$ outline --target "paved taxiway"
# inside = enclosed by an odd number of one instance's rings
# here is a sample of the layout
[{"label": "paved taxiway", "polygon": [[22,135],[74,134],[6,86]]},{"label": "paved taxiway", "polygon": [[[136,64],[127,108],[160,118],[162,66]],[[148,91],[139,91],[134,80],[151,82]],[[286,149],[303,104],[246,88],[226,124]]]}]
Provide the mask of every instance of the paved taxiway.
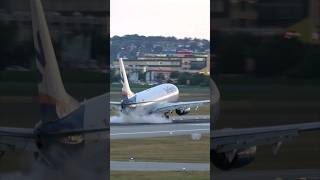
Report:
[{"label": "paved taxiway", "polygon": [[213,180],[235,180],[233,179],[240,180],[256,179],[263,180],[320,180],[320,169],[285,169],[281,170],[238,170],[226,172],[217,170],[217,172],[213,171]]},{"label": "paved taxiway", "polygon": [[111,170],[124,171],[209,171],[210,168],[209,163],[178,163],[168,162],[170,163],[162,162],[128,162],[116,161],[112,161],[111,160],[110,165]]}]

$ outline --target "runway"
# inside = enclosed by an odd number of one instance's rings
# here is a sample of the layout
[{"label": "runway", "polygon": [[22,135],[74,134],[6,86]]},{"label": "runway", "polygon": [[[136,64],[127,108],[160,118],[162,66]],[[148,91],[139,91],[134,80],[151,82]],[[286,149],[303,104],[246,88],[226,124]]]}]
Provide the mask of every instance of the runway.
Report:
[{"label": "runway", "polygon": [[110,135],[110,139],[120,139],[141,138],[159,137],[174,136],[182,135],[201,134],[206,134],[210,133],[210,124],[208,123],[170,123],[172,124],[167,123],[165,124],[145,124],[133,125],[123,126],[125,125],[117,126],[111,126],[110,129],[111,130]]},{"label": "runway", "polygon": [[210,123],[210,116],[206,115],[185,115],[183,116],[176,116],[170,117],[169,121],[168,122],[154,123],[139,122],[137,123],[126,123],[120,122],[122,123],[116,122],[112,122],[111,119],[117,116],[112,116],[110,119],[110,126],[123,126],[138,125],[142,125],[159,124],[174,124],[183,123],[181,124],[188,123]]},{"label": "runway", "polygon": [[320,169],[291,169],[287,170],[286,169],[282,170],[239,170],[226,172],[217,170],[218,172],[213,171],[211,175],[211,179],[216,180],[235,180],[233,179],[242,180],[254,179],[265,180],[320,180]]},{"label": "runway", "polygon": [[176,122],[198,122],[205,121],[209,122],[210,118],[210,116],[206,115],[185,115],[183,116],[174,116],[170,119],[173,121]]},{"label": "runway", "polygon": [[110,165],[111,170],[120,171],[209,171],[210,168],[209,163],[175,163],[169,162],[171,163],[159,162],[128,162],[116,161],[112,161],[111,160]]}]

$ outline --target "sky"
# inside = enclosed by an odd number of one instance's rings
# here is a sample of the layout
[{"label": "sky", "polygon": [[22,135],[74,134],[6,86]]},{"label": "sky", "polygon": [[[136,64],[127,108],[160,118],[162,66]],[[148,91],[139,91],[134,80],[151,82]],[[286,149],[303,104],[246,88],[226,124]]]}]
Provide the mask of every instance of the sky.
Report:
[{"label": "sky", "polygon": [[147,36],[174,36],[178,38],[182,38],[186,37],[191,38],[200,38],[209,40],[210,36],[210,0],[111,0],[110,5],[110,35],[111,37],[115,35],[121,36],[131,34],[135,34]]}]

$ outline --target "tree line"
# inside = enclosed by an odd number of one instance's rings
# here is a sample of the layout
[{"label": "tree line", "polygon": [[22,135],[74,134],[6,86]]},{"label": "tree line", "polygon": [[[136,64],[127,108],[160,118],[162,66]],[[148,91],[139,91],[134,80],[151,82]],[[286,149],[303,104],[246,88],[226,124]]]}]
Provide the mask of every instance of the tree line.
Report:
[{"label": "tree line", "polygon": [[282,35],[264,36],[257,36],[247,33],[241,33],[231,34],[219,32],[215,32],[212,40],[213,50],[214,72],[220,74],[246,74],[255,77],[275,77],[298,78],[320,78],[320,72],[318,69],[320,66],[320,44],[308,44],[301,41],[297,38],[286,38]]},{"label": "tree line", "polygon": [[[175,71],[170,74],[170,76],[169,80],[166,81],[169,83],[174,83],[178,85],[190,85],[205,86],[209,86],[209,76],[208,76],[201,74],[197,74],[199,73],[194,74],[186,72],[181,72]],[[120,75],[116,73],[116,71],[115,69],[111,69],[110,72],[110,81],[113,82],[120,82]],[[144,82],[146,73],[144,72],[139,72],[139,80],[142,82]],[[163,81],[164,79],[163,73],[162,75],[161,73],[157,75],[156,79],[160,81]],[[129,73],[128,78],[130,75]]]}]

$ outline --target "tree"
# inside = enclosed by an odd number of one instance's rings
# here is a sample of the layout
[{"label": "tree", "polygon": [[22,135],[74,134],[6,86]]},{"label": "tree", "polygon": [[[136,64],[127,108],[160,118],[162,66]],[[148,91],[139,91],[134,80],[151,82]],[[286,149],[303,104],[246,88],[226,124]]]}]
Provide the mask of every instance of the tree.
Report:
[{"label": "tree", "polygon": [[195,85],[208,86],[209,84],[209,77],[202,74],[194,74],[191,78],[191,85]]},{"label": "tree", "polygon": [[213,40],[214,51],[213,52],[216,56],[214,61],[218,61],[221,68],[221,72],[224,73],[240,74],[245,73],[245,59],[251,56],[257,45],[258,39],[254,36],[250,34],[246,33],[240,33],[232,34],[217,32],[214,37]]},{"label": "tree", "polygon": [[180,73],[181,72],[175,71],[171,73],[170,76],[171,79],[177,79],[179,77]]},{"label": "tree", "polygon": [[97,60],[97,63],[100,64],[104,64],[106,63],[107,47],[107,39],[105,35],[101,32],[95,32],[93,36],[92,43],[92,57]]},{"label": "tree", "polygon": [[191,74],[186,72],[182,72],[184,73],[180,73],[178,77],[178,84],[184,85],[188,83],[186,82],[191,79]]},{"label": "tree", "polygon": [[287,76],[291,69],[296,67],[304,58],[306,48],[304,44],[303,44],[297,39],[286,39],[281,36],[274,36],[266,41],[261,43],[256,49],[253,56],[256,61],[256,75],[260,77],[283,76]]},{"label": "tree", "polygon": [[165,78],[163,74],[162,73],[158,73],[157,78],[159,81],[165,80]]},{"label": "tree", "polygon": [[113,82],[120,82],[120,77],[117,73],[116,75],[116,70],[112,69],[110,71],[110,81]]},{"label": "tree", "polygon": [[140,71],[138,75],[140,81],[145,81],[146,79],[146,72],[144,72]]}]

